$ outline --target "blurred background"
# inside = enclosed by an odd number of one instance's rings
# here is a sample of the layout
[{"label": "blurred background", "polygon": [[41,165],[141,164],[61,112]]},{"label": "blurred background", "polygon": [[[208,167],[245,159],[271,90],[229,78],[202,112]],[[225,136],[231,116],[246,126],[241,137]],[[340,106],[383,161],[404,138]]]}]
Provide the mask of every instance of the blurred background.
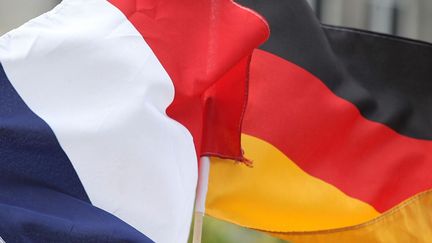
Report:
[{"label": "blurred background", "polygon": [[[402,36],[432,42],[432,0],[307,0],[315,11],[318,18],[324,23],[333,25],[346,26]],[[207,217],[204,222],[203,243],[279,243],[284,241],[279,240],[262,233],[247,229],[242,228],[231,224]],[[0,35],[49,10],[59,3],[61,0],[0,0]]]},{"label": "blurred background", "polygon": [[432,0],[307,0],[315,11],[319,19],[324,23],[333,25],[346,26],[362,29],[366,29],[379,32],[432,42]]},{"label": "blurred background", "polygon": [[57,0],[0,0],[0,35],[4,34],[10,30],[19,26],[24,23],[30,19],[35,17],[51,9],[55,6],[61,1]]},{"label": "blurred background", "polygon": [[[323,23],[346,26],[397,35],[432,42],[432,0],[307,0]],[[0,35],[12,29],[17,27],[29,19],[37,16],[53,7],[61,1],[59,0],[0,0]]]}]

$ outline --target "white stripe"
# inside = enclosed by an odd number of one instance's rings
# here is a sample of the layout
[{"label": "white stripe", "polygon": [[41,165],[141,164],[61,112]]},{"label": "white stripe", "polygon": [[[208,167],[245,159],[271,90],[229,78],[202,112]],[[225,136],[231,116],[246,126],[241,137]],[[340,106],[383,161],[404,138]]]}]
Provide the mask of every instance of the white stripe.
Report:
[{"label": "white stripe", "polygon": [[77,172],[93,204],[119,217],[157,242],[187,242],[193,207],[197,176],[197,162],[191,135],[184,127],[166,115],[165,110],[173,100],[174,92],[172,81],[140,34],[119,10],[104,0],[66,0],[50,12],[3,36],[0,40],[0,60],[12,84],[29,107],[50,125]]}]

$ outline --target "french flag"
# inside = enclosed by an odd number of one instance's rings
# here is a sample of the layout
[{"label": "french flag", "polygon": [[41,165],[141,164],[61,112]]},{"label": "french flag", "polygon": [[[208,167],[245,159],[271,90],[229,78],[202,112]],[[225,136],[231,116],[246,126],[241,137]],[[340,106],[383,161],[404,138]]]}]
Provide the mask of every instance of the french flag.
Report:
[{"label": "french flag", "polygon": [[240,145],[241,122],[247,99],[248,68],[252,51],[268,37],[268,27],[261,17],[229,0],[210,1],[182,0],[64,0],[53,10],[0,37],[0,236],[7,242],[186,242],[188,237],[197,183],[197,160],[198,156],[211,155],[244,161]]}]

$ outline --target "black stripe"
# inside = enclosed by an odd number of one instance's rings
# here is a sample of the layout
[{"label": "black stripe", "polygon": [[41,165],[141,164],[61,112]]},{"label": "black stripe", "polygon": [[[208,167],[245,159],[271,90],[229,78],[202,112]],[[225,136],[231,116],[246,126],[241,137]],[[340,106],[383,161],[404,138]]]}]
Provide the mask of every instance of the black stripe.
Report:
[{"label": "black stripe", "polygon": [[242,0],[238,2],[255,10],[266,18],[270,24],[271,32],[270,39],[261,48],[279,56],[304,68],[319,78],[337,95],[355,104],[363,115],[367,118],[387,125],[401,134],[420,139],[432,140],[432,45],[425,42],[418,41],[365,31],[321,25],[306,1],[298,0]]}]

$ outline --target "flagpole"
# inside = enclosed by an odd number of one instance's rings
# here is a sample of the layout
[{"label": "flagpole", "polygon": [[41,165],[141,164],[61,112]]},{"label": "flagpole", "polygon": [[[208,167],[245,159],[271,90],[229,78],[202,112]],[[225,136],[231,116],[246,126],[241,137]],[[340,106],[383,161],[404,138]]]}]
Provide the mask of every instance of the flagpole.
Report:
[{"label": "flagpole", "polygon": [[205,204],[208,187],[208,183],[210,164],[210,159],[207,155],[200,158],[199,167],[198,181],[196,199],[195,203],[194,222],[193,239],[193,243],[201,243],[202,233],[203,219],[205,211]]}]

